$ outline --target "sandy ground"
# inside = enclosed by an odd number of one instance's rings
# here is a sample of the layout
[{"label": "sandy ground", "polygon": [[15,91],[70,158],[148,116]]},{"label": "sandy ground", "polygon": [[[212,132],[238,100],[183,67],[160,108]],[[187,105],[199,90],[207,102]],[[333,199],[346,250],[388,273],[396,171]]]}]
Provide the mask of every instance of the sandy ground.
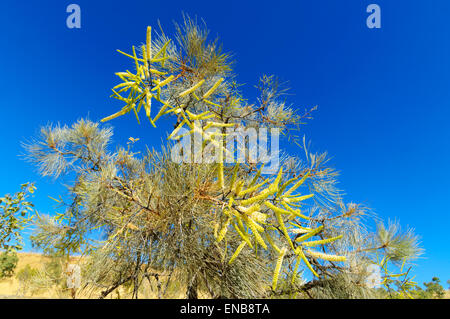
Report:
[{"label": "sandy ground", "polygon": [[[3,298],[71,298],[70,291],[63,291],[55,289],[51,290],[44,290],[33,293],[27,292],[23,293],[18,280],[14,277],[6,279],[0,281],[0,299]],[[37,253],[18,253],[19,261],[15,273],[16,273],[28,265],[33,268],[40,268],[44,263],[49,261],[49,258]],[[143,298],[152,299],[157,297],[156,287],[151,287],[148,283],[144,283],[143,290],[140,294],[139,298]],[[131,293],[121,287],[110,294],[106,299],[124,299],[131,298]],[[184,293],[185,289],[180,288],[176,282],[174,286],[170,285],[168,290],[173,292],[169,295],[164,297],[175,298],[185,298]],[[96,291],[83,291],[77,293],[77,299],[83,299],[98,298],[100,290]],[[72,263],[76,263],[79,258],[73,257]]]},{"label": "sandy ground", "polygon": [[[32,295],[28,294],[20,294],[20,288],[19,281],[14,277],[6,279],[0,281],[0,298],[52,298],[58,298],[58,294],[54,291],[50,291],[42,292]],[[37,253],[18,253],[19,261],[16,269],[16,273],[22,269],[27,265],[33,268],[37,268],[41,267],[44,263],[49,261],[49,259],[42,255]]]},{"label": "sandy ground", "polygon": [[[19,282],[14,276],[13,278],[5,279],[0,281],[0,299],[5,298],[70,298],[70,292],[68,291],[62,292],[55,289],[42,291],[33,294],[27,293],[21,293]],[[19,260],[16,273],[25,267],[27,264],[34,268],[38,268],[48,261],[49,259],[42,255],[37,253],[18,253]],[[157,298],[156,290],[149,285],[144,285],[143,293],[141,293],[140,298],[148,298],[150,299]],[[107,298],[112,299],[122,298],[123,299],[130,298],[131,294],[122,288],[120,288],[110,294]],[[177,286],[170,289],[168,289],[176,292],[164,297],[177,298],[185,298],[182,288]],[[92,293],[82,292],[77,294],[77,298],[85,299],[92,298],[98,298],[99,291],[95,291]],[[450,299],[450,289],[446,293],[446,299]],[[75,256],[72,262],[76,262],[77,258]],[[208,296],[199,296],[203,298]]]}]

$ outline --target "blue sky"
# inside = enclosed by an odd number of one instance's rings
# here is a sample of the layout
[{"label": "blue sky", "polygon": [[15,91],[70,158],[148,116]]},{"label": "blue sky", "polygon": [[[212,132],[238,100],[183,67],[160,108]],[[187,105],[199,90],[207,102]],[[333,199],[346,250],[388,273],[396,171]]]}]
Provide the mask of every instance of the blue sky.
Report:
[{"label": "blue sky", "polygon": [[[110,88],[117,83],[113,72],[121,71],[130,61],[116,53],[116,49],[128,50],[133,45],[143,42],[146,25],[155,25],[158,18],[168,33],[173,30],[172,20],[181,21],[181,11],[204,18],[213,36],[219,35],[226,50],[234,54],[239,83],[246,83],[245,92],[255,94],[252,88],[261,74],[276,74],[292,88],[289,101],[300,108],[319,105],[314,120],[304,127],[304,132],[311,139],[315,150],[326,150],[333,156],[332,165],[341,172],[340,186],[348,194],[345,199],[370,205],[381,218],[398,218],[403,225],[414,227],[422,237],[422,244],[426,251],[415,272],[420,283],[436,275],[445,281],[450,278],[450,253],[448,242],[450,195],[449,144],[450,130],[447,123],[450,118],[450,27],[448,23],[449,1],[376,0],[320,1],[255,1],[88,1],[74,0],[82,9],[82,27],[78,30],[66,28],[66,6],[73,2],[41,0],[30,4],[20,1],[4,0],[0,15],[0,26],[3,36],[0,64],[1,110],[0,129],[3,151],[0,160],[0,193],[15,192],[24,181],[36,181],[38,190],[34,200],[40,212],[53,212],[52,202],[48,197],[62,190],[58,183],[38,177],[33,166],[19,158],[21,151],[20,142],[36,134],[40,126],[52,122],[70,123],[88,115],[93,120],[98,120],[118,109],[117,101],[110,99]],[[123,143],[128,136],[145,137],[145,143],[158,146],[162,136],[149,126],[137,126],[133,116],[115,120],[115,141]],[[382,11],[382,29],[366,28],[366,7],[371,3],[379,4]]]}]

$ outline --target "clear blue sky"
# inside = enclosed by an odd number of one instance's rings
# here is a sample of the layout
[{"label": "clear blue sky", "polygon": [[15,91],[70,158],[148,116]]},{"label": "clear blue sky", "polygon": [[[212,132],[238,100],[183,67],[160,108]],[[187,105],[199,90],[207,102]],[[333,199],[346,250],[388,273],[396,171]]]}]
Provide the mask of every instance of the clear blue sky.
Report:
[{"label": "clear blue sky", "polygon": [[[81,30],[69,29],[65,25],[67,1],[20,1],[4,0],[0,12],[0,29],[3,36],[0,54],[0,102],[2,114],[0,121],[2,152],[0,160],[0,193],[15,192],[24,181],[36,181],[38,189],[35,201],[40,212],[53,212],[52,201],[46,197],[62,191],[59,184],[37,176],[33,167],[18,157],[21,152],[20,142],[36,134],[40,126],[52,122],[70,123],[88,114],[92,120],[97,120],[117,109],[119,104],[109,98],[110,88],[117,82],[113,72],[121,71],[129,60],[116,53],[116,49],[128,50],[133,45],[143,42],[146,25],[155,25],[159,18],[168,33],[172,31],[172,20],[181,21],[181,11],[204,18],[213,36],[220,35],[226,49],[235,55],[238,80],[247,84],[246,89],[249,93],[261,74],[273,74],[290,83],[293,95],[289,101],[301,107],[319,105],[315,118],[303,131],[312,139],[315,150],[327,150],[333,157],[332,163],[341,173],[340,186],[348,194],[345,198],[371,206],[382,218],[398,218],[402,224],[414,227],[421,236],[426,255],[419,261],[416,271],[420,283],[437,274],[444,282],[450,278],[449,226],[450,172],[449,126],[450,112],[450,28],[448,20],[450,1],[374,0],[284,1],[88,1],[74,0],[82,9],[82,26]],[[115,120],[115,141],[122,142],[130,136],[144,138],[147,144],[160,145],[160,135],[149,126],[137,127],[134,117]],[[366,28],[366,7],[371,3],[380,4],[382,11],[382,28],[378,30]]]}]

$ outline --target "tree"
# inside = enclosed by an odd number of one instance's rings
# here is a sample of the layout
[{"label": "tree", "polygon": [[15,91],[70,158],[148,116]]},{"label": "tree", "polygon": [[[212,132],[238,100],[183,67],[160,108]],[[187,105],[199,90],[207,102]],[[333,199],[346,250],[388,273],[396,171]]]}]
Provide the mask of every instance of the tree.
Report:
[{"label": "tree", "polygon": [[0,279],[2,279],[10,277],[14,274],[14,271],[17,266],[18,261],[18,257],[16,253],[12,252],[4,252],[0,254]]},{"label": "tree", "polygon": [[433,298],[440,299],[444,298],[445,294],[445,290],[444,289],[440,283],[440,279],[437,277],[433,277],[431,282],[426,283],[425,281],[424,285],[428,296],[428,298]]},{"label": "tree", "polygon": [[[162,116],[174,120],[174,129],[168,136],[168,143],[161,152],[147,150],[143,152],[135,151],[138,139],[131,138],[127,146],[110,152],[112,129],[87,120],[80,120],[70,127],[55,125],[42,128],[40,137],[26,146],[30,159],[37,164],[42,175],[58,177],[63,174],[72,174],[75,182],[68,187],[70,198],[57,200],[65,209],[54,218],[42,216],[37,217],[37,229],[32,238],[35,245],[53,254],[65,255],[81,251],[89,256],[84,287],[103,287],[100,297],[106,296],[122,285],[131,285],[136,299],[144,281],[155,283],[161,298],[172,280],[183,283],[187,298],[197,298],[201,292],[213,298],[300,297],[329,297],[342,298],[371,296],[377,293],[366,282],[368,265],[380,264],[384,282],[388,286],[401,278],[403,284],[398,287],[405,295],[413,284],[403,268],[407,262],[420,254],[417,238],[411,231],[401,232],[397,224],[380,225],[375,233],[370,233],[363,221],[371,216],[370,211],[361,205],[343,202],[342,193],[336,187],[336,171],[327,166],[327,154],[311,153],[305,138],[299,139],[295,134],[315,108],[300,113],[285,101],[285,91],[273,76],[263,76],[257,86],[260,94],[255,104],[249,104],[240,91],[231,67],[229,55],[223,53],[217,40],[208,43],[206,29],[187,16],[182,25],[176,25],[177,33],[173,42],[162,30],[153,39],[151,28],[147,30],[146,44],[129,54],[118,51],[134,61],[135,73],[128,71],[116,73],[122,82],[113,88],[113,97],[125,104],[122,109],[101,121],[105,122],[132,112],[141,124],[139,114],[144,108],[146,118],[153,128]],[[281,155],[279,168],[271,176],[260,161],[255,161],[249,148],[251,138],[247,136],[230,152],[233,136],[250,129],[258,135],[269,129],[277,129],[287,141],[301,149],[303,156]],[[228,162],[229,154],[244,153],[243,160],[234,159]],[[388,265],[402,269],[398,275]]]},{"label": "tree", "polygon": [[34,212],[33,203],[27,200],[30,194],[33,194],[36,188],[33,183],[26,183],[21,185],[21,190],[13,195],[7,194],[0,198],[0,248],[8,252],[9,251],[22,250],[22,234],[21,232],[31,220]]}]

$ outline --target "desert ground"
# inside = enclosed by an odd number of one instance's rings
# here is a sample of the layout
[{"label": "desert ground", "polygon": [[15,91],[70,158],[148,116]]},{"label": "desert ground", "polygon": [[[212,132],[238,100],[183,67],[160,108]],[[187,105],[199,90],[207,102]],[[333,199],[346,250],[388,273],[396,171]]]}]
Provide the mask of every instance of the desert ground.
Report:
[{"label": "desert ground", "polygon": [[[69,289],[64,290],[58,289],[41,289],[33,292],[24,290],[16,276],[14,275],[13,277],[1,280],[0,281],[0,298],[71,298],[71,294]],[[49,261],[49,258],[37,253],[18,253],[19,261],[15,273],[16,274],[22,269],[29,265],[30,267],[38,269],[45,263]],[[173,281],[166,290],[166,295],[161,296],[164,298],[185,298],[184,292],[185,290],[175,281]],[[152,285],[144,283],[143,288],[140,292],[139,298],[144,298],[151,299],[158,298],[156,282]],[[105,298],[110,299],[124,299],[131,298],[131,293],[124,288],[122,286],[114,291]],[[98,298],[101,290],[99,288],[98,290],[78,291],[76,295],[76,299],[83,299]],[[80,258],[78,257],[72,257],[70,262],[75,263],[79,262]],[[207,298],[207,296],[200,293],[200,298]],[[162,286],[164,286],[164,282],[162,282]]]},{"label": "desert ground", "polygon": [[[14,276],[11,278],[0,280],[0,299],[3,298],[71,298],[70,291],[61,291],[61,289],[44,289],[33,292],[27,291],[24,292],[18,279]],[[34,268],[39,268],[50,259],[38,253],[18,253],[19,261],[16,269],[16,273],[28,265]],[[167,295],[162,296],[166,298],[185,298],[183,290],[176,282],[167,289]],[[131,293],[122,288],[118,288],[106,298],[109,299],[122,299],[131,298]],[[145,285],[140,295],[140,298],[149,298],[153,299],[158,297],[157,294],[156,287],[152,287],[149,285]],[[99,294],[99,291],[78,291],[76,297],[76,298],[81,299],[98,298]],[[80,259],[76,257],[72,257],[71,262],[76,263]],[[446,299],[450,299],[450,289],[446,293]],[[206,295],[200,294],[199,298],[209,298]]]}]

